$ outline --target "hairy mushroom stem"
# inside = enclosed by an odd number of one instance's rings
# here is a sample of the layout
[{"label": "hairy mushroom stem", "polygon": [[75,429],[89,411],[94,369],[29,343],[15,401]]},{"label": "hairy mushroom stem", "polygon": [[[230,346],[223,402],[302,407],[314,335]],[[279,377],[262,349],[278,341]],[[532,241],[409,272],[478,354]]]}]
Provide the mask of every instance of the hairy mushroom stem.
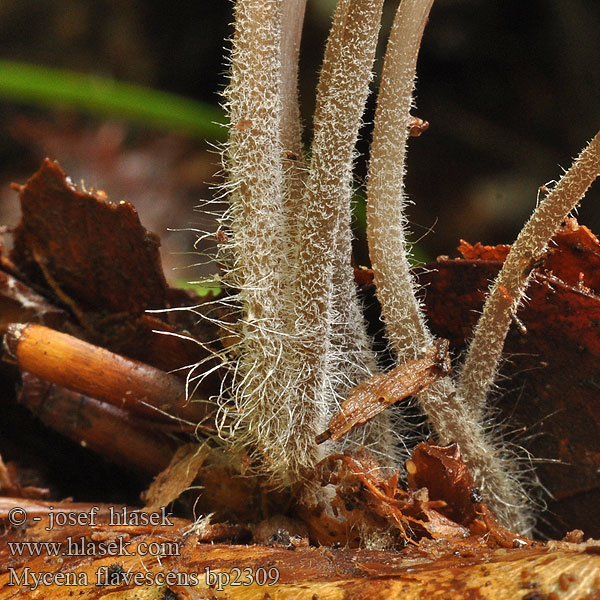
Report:
[{"label": "hairy mushroom stem", "polygon": [[301,37],[307,0],[287,0],[282,7],[281,67],[281,77],[282,123],[281,142],[284,152],[292,153],[296,158],[285,156],[293,165],[302,164],[302,129],[300,117],[300,110],[298,100],[298,68]]},{"label": "hairy mushroom stem", "polygon": [[[269,475],[272,483],[283,486],[294,485],[323,455],[314,440],[336,408],[341,386],[349,387],[369,375],[374,364],[355,291],[350,256],[350,200],[354,149],[368,91],[384,0],[339,0],[324,60],[318,95],[310,167],[306,173],[302,166],[301,130],[296,91],[298,48],[304,4],[303,0],[238,0],[235,9],[235,32],[232,46],[230,83],[226,93],[231,125],[225,165],[230,177],[226,185],[231,203],[227,219],[231,229],[229,284],[238,289],[242,310],[242,339],[233,387],[238,417],[234,424],[236,442],[244,448],[256,448],[263,472]],[[354,352],[351,359],[340,359],[344,351]]]},{"label": "hairy mushroom stem", "polygon": [[371,261],[378,295],[387,332],[399,360],[418,359],[434,340],[426,325],[420,305],[416,297],[416,285],[410,270],[405,233],[406,223],[404,208],[406,202],[404,191],[405,157],[417,57],[423,32],[433,0],[403,0],[395,17],[387,46],[378,97],[367,185],[367,234]]},{"label": "hairy mushroom stem", "polygon": [[[297,263],[297,258],[301,244],[298,217],[298,211],[305,190],[306,168],[302,138],[302,126],[298,93],[299,56],[304,18],[307,0],[288,0],[283,3],[282,15],[281,64],[282,83],[281,87],[282,109],[281,143],[282,147],[282,159],[284,182],[284,214],[285,222],[283,234],[287,240],[287,266],[284,272],[283,287],[287,290],[293,289],[296,274],[292,266]],[[293,298],[290,297],[284,311],[288,331],[293,333],[295,326]]]},{"label": "hairy mushroom stem", "polygon": [[[316,458],[315,437],[323,430],[349,389],[369,376],[375,368],[375,359],[370,347],[360,305],[358,301],[351,261],[351,209],[353,168],[356,143],[369,90],[383,4],[383,0],[340,0],[337,5],[325,52],[317,93],[314,121],[314,133],[304,195],[298,209],[300,247],[295,280],[296,296],[296,359],[301,365],[296,392],[295,407],[306,406],[302,419],[305,438],[303,455]],[[359,443],[366,442],[377,453],[385,454],[391,443],[387,436],[387,415],[359,433]]]},{"label": "hairy mushroom stem", "polygon": [[[376,112],[368,180],[367,235],[376,288],[388,334],[399,361],[419,358],[434,340],[425,322],[421,307],[416,297],[416,288],[408,260],[405,234],[406,218],[404,214],[404,180],[406,147],[418,51],[433,0],[402,0],[395,18],[387,46]],[[418,400],[441,443],[458,442],[465,460],[486,500],[505,524],[523,531],[531,525],[524,494],[500,455],[487,439],[481,421],[470,414],[468,406],[456,392],[453,381],[447,376],[432,385],[419,395]]]},{"label": "hairy mushroom stem", "polygon": [[487,394],[494,381],[501,358],[504,343],[512,318],[524,298],[534,264],[543,254],[549,242],[571,210],[576,207],[600,172],[600,131],[575,160],[570,169],[565,173],[556,186],[537,206],[530,219],[520,232],[491,288],[469,347],[458,385],[458,393],[468,404],[473,415],[480,419],[485,407]]},{"label": "hairy mushroom stem", "polygon": [[[302,127],[298,97],[298,72],[301,37],[307,0],[288,0],[283,3],[282,10],[281,67],[281,96],[282,106],[281,129],[281,139],[285,186],[286,210],[286,226],[287,230],[293,230],[296,221],[295,206],[301,199],[304,189],[304,182],[306,173],[302,140]],[[298,246],[297,242],[289,244],[291,252]]]},{"label": "hairy mushroom stem", "polygon": [[273,420],[264,416],[278,412],[278,399],[285,396],[287,383],[276,376],[287,333],[281,309],[285,294],[282,288],[282,275],[286,262],[286,241],[282,233],[284,229],[283,181],[281,133],[282,106],[281,93],[281,60],[280,53],[283,0],[238,0],[235,5],[235,29],[232,41],[229,84],[224,94],[230,122],[229,139],[223,156],[228,178],[225,188],[229,193],[230,206],[225,219],[231,231],[230,251],[232,258],[226,278],[232,287],[239,290],[241,309],[242,346],[234,386],[238,417],[234,424],[238,443],[264,448],[264,440],[269,439]]},{"label": "hairy mushroom stem", "polygon": [[464,460],[486,503],[503,525],[512,531],[530,535],[535,521],[530,500],[523,486],[523,481],[526,477],[517,464],[513,453],[505,449],[488,434],[482,422],[473,418],[469,407],[457,393],[454,381],[449,377],[444,377],[431,385],[418,397],[419,403],[426,414],[439,443],[443,444],[458,443]]}]

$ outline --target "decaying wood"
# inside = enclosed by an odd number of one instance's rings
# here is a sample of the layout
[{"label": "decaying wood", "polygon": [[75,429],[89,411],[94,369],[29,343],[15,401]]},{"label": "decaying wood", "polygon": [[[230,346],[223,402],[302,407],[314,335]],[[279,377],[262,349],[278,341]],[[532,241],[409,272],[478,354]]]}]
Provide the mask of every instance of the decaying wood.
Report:
[{"label": "decaying wood", "polygon": [[346,401],[342,403],[341,410],[330,420],[328,429],[316,438],[317,443],[321,443],[330,438],[334,441],[338,440],[356,426],[365,424],[390,406],[409,396],[417,395],[439,378],[446,375],[450,372],[450,359],[448,353],[448,340],[440,339],[435,342],[421,359],[409,361],[387,373],[379,374],[360,384],[351,391]]},{"label": "decaying wood", "polygon": [[9,353],[16,359],[20,369],[48,381],[151,419],[163,418],[167,415],[196,423],[203,420],[207,413],[207,404],[202,402],[186,402],[185,385],[179,378],[134,360],[118,355],[74,337],[36,324],[14,324],[9,326],[5,339]]},{"label": "decaying wood", "polygon": [[[107,505],[99,505],[94,526],[69,525],[50,527],[46,512],[52,512],[47,504],[30,502],[12,499],[0,502],[0,517],[6,519],[8,512],[5,507],[11,502],[28,510],[28,529],[8,527],[0,540],[0,600],[28,597],[49,600],[74,597],[83,600],[106,598],[113,600],[153,599],[206,600],[277,600],[295,599],[320,600],[455,599],[596,600],[600,595],[600,547],[595,543],[579,544],[556,542],[519,549],[497,549],[448,546],[444,541],[433,542],[426,547],[408,548],[401,552],[386,552],[344,549],[202,544],[200,540],[210,541],[210,526],[194,528],[192,523],[170,517],[157,526],[129,525],[107,525]],[[41,541],[60,543],[65,556],[16,556],[10,553],[8,542]],[[108,543],[125,549],[128,554],[98,556],[74,555],[74,548],[109,548]],[[58,511],[72,513],[85,520],[92,506],[62,504],[54,507],[54,520]],[[47,580],[32,591],[35,579],[45,573]],[[32,523],[33,516],[42,517],[38,523]],[[115,507],[115,512],[121,515],[122,507]],[[224,531],[214,528],[214,535]],[[230,585],[237,576],[237,585]]]}]

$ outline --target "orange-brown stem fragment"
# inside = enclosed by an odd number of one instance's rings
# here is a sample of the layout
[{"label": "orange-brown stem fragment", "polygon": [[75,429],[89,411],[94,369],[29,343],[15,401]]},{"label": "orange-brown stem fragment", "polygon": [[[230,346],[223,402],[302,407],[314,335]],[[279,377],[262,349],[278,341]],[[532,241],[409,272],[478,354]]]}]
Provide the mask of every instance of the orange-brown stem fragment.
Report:
[{"label": "orange-brown stem fragment", "polygon": [[186,403],[185,384],[176,377],[143,363],[118,355],[69,335],[35,324],[12,324],[8,329],[5,339],[6,350],[16,359],[20,368],[47,381],[127,410],[147,418],[159,419],[166,415],[197,423],[207,416],[206,403]]},{"label": "orange-brown stem fragment", "polygon": [[376,375],[353,389],[337,414],[330,420],[328,429],[316,438],[316,443],[321,443],[329,439],[336,441],[356,426],[364,424],[395,403],[403,399],[420,393],[439,378],[448,374],[450,370],[450,359],[448,353],[449,342],[444,339],[438,339],[428,350],[423,358],[409,361],[387,373]]}]

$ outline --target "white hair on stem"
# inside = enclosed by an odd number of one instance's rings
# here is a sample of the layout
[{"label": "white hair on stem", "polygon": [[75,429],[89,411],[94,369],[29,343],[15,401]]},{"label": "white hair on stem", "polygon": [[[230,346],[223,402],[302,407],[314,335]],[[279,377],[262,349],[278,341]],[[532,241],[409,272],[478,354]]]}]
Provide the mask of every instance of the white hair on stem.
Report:
[{"label": "white hair on stem", "polygon": [[434,340],[427,328],[415,294],[416,286],[410,270],[405,233],[406,219],[404,212],[405,197],[404,190],[405,158],[417,58],[423,32],[433,0],[404,0],[399,7],[390,32],[378,96],[367,186],[367,234],[371,261],[377,290],[388,335],[399,360],[416,359]]},{"label": "white hair on stem", "polygon": [[[282,130],[281,137],[284,185],[285,234],[288,240],[288,263],[294,264],[300,244],[296,211],[304,192],[306,173],[302,140],[302,127],[298,97],[298,68],[302,29],[307,0],[286,0],[283,5],[282,14],[281,62],[282,84],[281,88],[282,102]],[[292,271],[288,268],[288,276],[293,277]],[[293,284],[293,280],[288,280],[284,285]],[[293,322],[288,324],[288,328],[293,328]]]},{"label": "white hair on stem", "polygon": [[[294,279],[296,290],[296,329],[298,336],[298,351],[308,367],[299,383],[299,393],[306,398],[316,398],[318,409],[310,420],[303,421],[313,439],[325,428],[327,422],[351,388],[371,375],[376,367],[356,289],[351,261],[351,209],[353,169],[356,143],[368,94],[379,31],[383,0],[340,0],[337,5],[325,53],[318,86],[314,122],[314,133],[304,195],[298,210],[299,237],[301,245],[297,260],[297,275]],[[346,443],[355,444],[366,443],[381,455],[391,452],[392,446],[387,415],[352,435]]]},{"label": "white hair on stem", "polygon": [[264,423],[260,412],[270,410],[285,393],[285,384],[280,377],[274,377],[286,338],[285,322],[280,308],[286,296],[281,284],[286,261],[286,239],[281,235],[284,228],[282,151],[281,138],[282,102],[282,82],[280,49],[282,37],[282,0],[237,0],[234,11],[235,29],[232,41],[229,84],[224,94],[230,123],[229,138],[224,155],[230,206],[226,219],[232,238],[224,251],[230,253],[226,283],[238,289],[242,313],[240,322],[242,346],[236,372],[234,396],[239,417],[233,426],[237,430],[236,442],[256,446],[260,451],[268,437],[269,424]]},{"label": "white hair on stem", "polygon": [[[236,442],[257,449],[273,482],[285,485],[296,482],[323,454],[314,440],[337,405],[341,381],[348,388],[359,380],[340,370],[342,352],[358,349],[350,361],[345,355],[343,366],[359,364],[360,380],[368,376],[374,365],[354,287],[350,260],[350,208],[353,153],[368,91],[377,40],[383,0],[339,1],[326,52],[318,95],[311,163],[307,173],[302,165],[301,131],[295,86],[303,1],[258,3],[238,0],[231,63],[231,77],[227,95],[231,126],[226,165],[231,204],[228,216],[232,236],[229,284],[238,288],[242,304],[243,340],[234,393],[238,412]],[[337,280],[347,279],[342,289],[334,288],[334,271]],[[337,312],[333,304],[338,292],[343,299]]]},{"label": "white hair on stem", "polygon": [[[306,0],[236,0],[229,83],[225,96],[230,120],[230,136],[223,155],[228,177],[220,192],[231,204],[221,223],[218,257],[224,264],[223,284],[236,292],[219,302],[230,314],[205,315],[229,333],[226,348],[217,357],[231,372],[221,383],[219,421],[231,429],[234,443],[260,459],[260,471],[281,487],[299,482],[332,445],[318,447],[314,441],[349,390],[375,372],[376,366],[356,292],[351,261],[351,197],[355,147],[371,79],[383,0],[338,0],[318,86],[310,161],[304,158],[297,92],[298,56]],[[517,240],[488,298],[457,387],[449,376],[437,381],[417,398],[440,443],[459,442],[464,458],[488,503],[506,526],[525,532],[532,523],[513,456],[495,446],[485,428],[485,398],[495,376],[510,318],[522,298],[532,266],[565,216],[581,198],[599,170],[600,143],[597,135],[551,194],[540,205]],[[409,268],[405,235],[404,163],[417,55],[432,0],[402,0],[390,35],[378,101],[368,180],[368,241],[383,318],[399,362],[419,358],[435,340],[425,323]],[[387,414],[350,434],[347,448],[364,442],[385,466],[394,454]],[[189,373],[188,387],[194,387],[219,364],[196,365]],[[401,443],[413,434],[403,427]]]},{"label": "white hair on stem", "polygon": [[549,242],[571,210],[576,207],[600,172],[600,131],[577,158],[550,193],[538,204],[530,219],[520,232],[492,286],[484,306],[483,312],[477,323],[461,374],[457,392],[469,403],[470,411],[477,416],[481,415],[485,407],[486,397],[497,373],[504,343],[512,318],[524,298],[534,264],[543,254]]},{"label": "white hair on stem", "polygon": [[298,67],[301,37],[307,0],[288,0],[283,3],[282,12],[281,64],[282,82],[281,86],[282,108],[282,136],[281,143],[284,151],[293,153],[297,159],[288,158],[291,162],[292,166],[302,162],[302,130],[298,97]]}]

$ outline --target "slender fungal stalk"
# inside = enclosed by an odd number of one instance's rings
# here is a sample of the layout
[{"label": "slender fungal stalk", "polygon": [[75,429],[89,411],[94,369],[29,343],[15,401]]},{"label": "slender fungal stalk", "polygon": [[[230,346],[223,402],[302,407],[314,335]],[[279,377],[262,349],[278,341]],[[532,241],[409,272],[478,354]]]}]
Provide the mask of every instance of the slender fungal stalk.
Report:
[{"label": "slender fungal stalk", "polygon": [[[387,47],[379,93],[371,151],[368,186],[367,233],[376,286],[387,331],[399,361],[419,358],[433,341],[415,294],[416,289],[408,263],[405,236],[406,219],[404,215],[404,165],[417,57],[422,35],[433,0],[403,0],[396,15]],[[481,421],[469,414],[468,407],[456,393],[452,380],[448,376],[432,385],[419,396],[419,402],[441,443],[458,442],[465,460],[486,500],[505,525],[523,531],[530,527],[530,518],[525,508],[525,498],[518,483],[512,479],[504,461],[485,436]]]},{"label": "slender fungal stalk", "polygon": [[282,10],[281,67],[281,78],[282,121],[281,142],[284,152],[292,153],[284,157],[289,161],[291,167],[302,163],[302,131],[298,98],[298,66],[301,37],[307,0],[287,0],[283,3]]},{"label": "slender fungal stalk", "polygon": [[227,217],[231,231],[230,251],[234,257],[227,276],[232,287],[238,289],[242,308],[242,346],[235,384],[235,400],[239,415],[236,442],[263,450],[269,445],[279,402],[285,397],[287,383],[275,376],[287,333],[281,311],[283,296],[281,281],[286,252],[285,241],[281,234],[284,227],[281,127],[282,110],[280,45],[283,0],[237,0],[235,7],[235,30],[232,42],[230,80],[225,94],[231,127],[225,154],[225,164],[229,177],[226,187],[230,192],[230,208]]},{"label": "slender fungal stalk", "polygon": [[[330,368],[335,405],[344,400],[351,389],[377,371],[375,355],[372,351],[366,330],[362,308],[358,299],[351,260],[352,252],[351,202],[353,194],[352,171],[355,147],[372,76],[372,69],[383,2],[374,2],[368,13],[362,13],[360,5],[350,12],[350,2],[340,2],[326,49],[317,93],[315,115],[315,140],[313,144],[313,160],[311,173],[318,186],[328,185],[328,180],[333,174],[338,180],[338,189],[332,188],[329,194],[338,204],[333,242],[331,281],[331,321]],[[378,458],[381,464],[396,464],[388,414],[383,414],[366,426],[353,431],[341,445],[367,445]],[[353,78],[355,90],[347,99],[342,99],[347,84],[352,84]],[[331,126],[336,122],[344,124],[336,135],[331,136]],[[312,193],[316,202],[323,191],[315,186]],[[361,31],[352,25],[362,19],[367,20]],[[356,65],[353,60],[362,66],[355,73]],[[336,411],[340,406],[331,406],[330,411]],[[354,43],[359,49],[358,53],[353,47]],[[344,110],[346,102],[350,107]],[[319,156],[317,148],[322,148]],[[334,166],[330,171],[327,165]]]},{"label": "slender fungal stalk", "polygon": [[405,234],[406,218],[404,214],[404,181],[406,148],[417,57],[423,32],[433,0],[403,0],[395,17],[387,47],[378,98],[369,169],[367,219],[367,232],[371,262],[386,329],[399,360],[418,359],[433,340],[425,324],[421,309],[415,295],[416,289],[408,261]]},{"label": "slender fungal stalk", "polygon": [[511,249],[485,303],[482,315],[478,321],[461,374],[458,389],[459,394],[469,404],[471,413],[479,417],[484,409],[487,394],[494,380],[511,320],[523,299],[534,263],[543,255],[550,239],[554,235],[569,212],[574,209],[589,187],[600,173],[600,131],[582,152],[549,195],[540,202],[530,219],[521,231]]},{"label": "slender fungal stalk", "polygon": [[[300,127],[295,88],[297,66],[283,74],[283,65],[296,64],[300,27],[297,20],[303,11],[303,2],[239,0],[236,6],[236,33],[233,41],[231,80],[227,96],[232,123],[227,166],[230,176],[232,245],[235,260],[229,280],[240,290],[244,320],[243,339],[235,395],[240,415],[236,440],[244,446],[256,447],[274,484],[291,485],[321,457],[315,439],[334,409],[338,382],[358,383],[337,370],[335,358],[359,340],[362,363],[361,378],[367,377],[374,360],[368,349],[367,337],[353,286],[349,224],[353,154],[370,81],[383,0],[340,0],[326,53],[318,95],[313,148],[309,174],[290,164],[289,153],[300,153]],[[357,305],[347,312],[354,318],[342,348],[342,340],[333,340],[332,332],[340,321],[346,326],[348,314],[333,309],[333,273],[340,264],[345,270],[339,277],[348,279],[342,302]],[[344,223],[347,230],[344,246],[337,242]],[[343,349],[333,354],[332,345]]]},{"label": "slender fungal stalk", "polygon": [[304,196],[297,210],[300,245],[295,281],[296,297],[296,361],[301,367],[296,387],[298,396],[295,402],[304,430],[303,446],[298,443],[299,458],[316,457],[315,436],[324,429],[329,418],[338,407],[343,393],[370,374],[375,362],[369,348],[363,317],[357,300],[352,267],[350,261],[351,252],[350,209],[354,152],[369,87],[380,25],[383,0],[339,0],[325,53],[317,94],[312,151]]},{"label": "slender fungal stalk", "polygon": [[[302,28],[307,0],[287,0],[283,3],[282,14],[281,64],[282,83],[281,88],[282,101],[281,136],[283,174],[284,178],[284,215],[285,223],[282,235],[287,241],[287,267],[284,272],[283,288],[287,290],[293,289],[296,274],[292,265],[297,264],[297,256],[302,243],[299,230],[298,208],[301,204],[305,189],[306,169],[302,140],[302,127],[298,95],[298,67]],[[295,320],[293,298],[285,308],[287,330],[293,332],[295,328]]]}]

